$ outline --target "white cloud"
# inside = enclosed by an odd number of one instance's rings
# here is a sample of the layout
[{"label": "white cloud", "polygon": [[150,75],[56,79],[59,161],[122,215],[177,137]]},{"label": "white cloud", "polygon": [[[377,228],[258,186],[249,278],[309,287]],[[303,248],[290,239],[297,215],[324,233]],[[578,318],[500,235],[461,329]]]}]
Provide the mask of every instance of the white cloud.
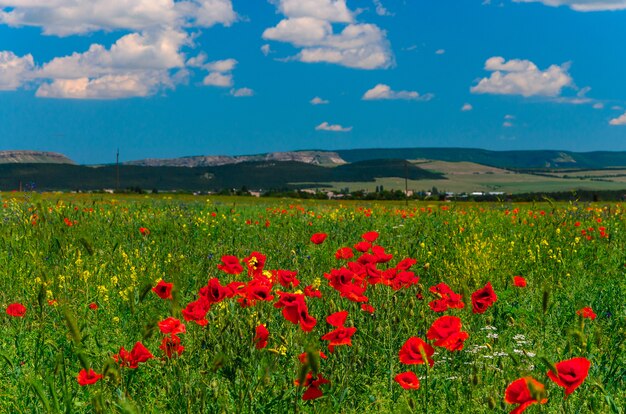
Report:
[{"label": "white cloud", "polygon": [[592,105],[594,106],[591,106],[595,109],[602,109],[604,108],[604,104],[600,102],[598,102]]},{"label": "white cloud", "polygon": [[428,101],[432,99],[434,95],[429,93],[421,96],[417,91],[393,91],[388,85],[382,84],[378,84],[373,88],[365,92],[362,98],[364,100],[405,100]]},{"label": "white cloud", "polygon": [[515,116],[510,114],[506,114],[504,117],[505,120],[512,120],[516,118]]},{"label": "white cloud", "polygon": [[21,87],[32,76],[32,72],[35,66],[33,58],[30,54],[20,57],[9,51],[0,51],[0,90],[15,90]]},{"label": "white cloud", "polygon": [[508,61],[501,57],[492,57],[485,62],[485,70],[492,72],[490,77],[481,79],[478,84],[470,89],[472,93],[481,94],[521,95],[525,97],[536,96],[543,96],[554,97],[559,96],[564,87],[573,87],[573,80],[568,73],[569,64],[557,65],[552,65],[544,71],[538,69],[534,63],[528,60],[513,59]]},{"label": "white cloud", "polygon": [[467,103],[466,103],[462,106],[461,110],[462,112],[466,112],[471,111],[473,110],[473,106],[471,104]]},{"label": "white cloud", "polygon": [[373,0],[374,6],[375,4],[375,9],[376,13],[380,16],[393,16],[393,13],[389,12],[383,5],[380,0]]},{"label": "white cloud", "polygon": [[209,27],[219,23],[229,25],[236,21],[237,17],[230,0],[189,0],[185,1],[161,0],[0,0],[0,23],[15,27],[28,26],[41,27],[44,34],[62,36],[88,33],[102,30],[107,31],[121,30],[142,31],[162,27],[181,27],[192,26]]},{"label": "white cloud", "polygon": [[269,44],[265,44],[261,46],[261,52],[266,56],[267,56],[272,52],[271,48]]},{"label": "white cloud", "polygon": [[576,11],[584,12],[601,11],[607,11],[622,10],[626,9],[626,0],[513,0],[514,2],[521,3],[539,2],[545,5],[554,7],[561,6],[566,6]]},{"label": "white cloud", "polygon": [[310,100],[310,103],[313,105],[320,105],[327,104],[330,102],[327,100],[325,100],[317,96]]},{"label": "white cloud", "polygon": [[230,90],[230,94],[235,97],[250,97],[254,95],[254,91],[252,89],[245,87],[237,89],[232,89]]},{"label": "white cloud", "polygon": [[504,122],[503,122],[502,126],[506,128],[514,127],[513,126],[512,122],[506,121]]},{"label": "white cloud", "polygon": [[329,124],[328,122],[324,122],[319,125],[315,127],[315,130],[320,131],[341,132],[348,132],[352,131],[353,127],[344,127],[338,124]]},{"label": "white cloud", "polygon": [[613,110],[615,110],[620,111],[624,109],[622,106],[618,105],[615,105],[610,108]]},{"label": "white cloud", "polygon": [[224,87],[233,87],[233,79],[231,74],[225,74],[218,72],[212,72],[207,75],[203,80],[203,85],[209,86]]},{"label": "white cloud", "polygon": [[[360,23],[354,22],[353,13],[348,10],[344,0],[273,0],[278,8],[286,17],[275,26],[265,30],[262,36],[267,40],[290,43],[295,47],[303,49],[291,59],[309,63],[330,63],[358,69],[376,69],[387,68],[393,65],[393,58],[385,32],[374,24]],[[342,23],[346,25],[342,30],[336,33],[332,23]]]},{"label": "white cloud", "polygon": [[435,51],[435,54],[440,55],[442,55],[446,53],[445,49],[439,49]]},{"label": "white cloud", "polygon": [[625,113],[618,117],[610,120],[609,124],[615,126],[619,126],[626,125],[626,111]]},{"label": "white cloud", "polygon": [[[89,0],[0,0],[0,23],[15,27],[28,26],[40,27],[46,35],[66,36],[101,31],[129,31],[108,47],[95,42],[85,51],[57,57],[38,67],[34,64],[32,56],[20,72],[13,68],[12,88],[21,86],[28,80],[37,81],[40,85],[35,95],[41,97],[89,99],[111,99],[149,96],[173,87],[190,76],[187,67],[201,68],[210,72],[203,83],[221,86],[232,86],[232,76],[228,72],[232,71],[237,62],[233,59],[206,63],[206,54],[202,53],[186,61],[184,48],[193,47],[195,37],[189,33],[197,27],[209,27],[219,23],[227,26],[236,21],[237,17],[230,0]],[[0,69],[0,88],[10,77]]]}]

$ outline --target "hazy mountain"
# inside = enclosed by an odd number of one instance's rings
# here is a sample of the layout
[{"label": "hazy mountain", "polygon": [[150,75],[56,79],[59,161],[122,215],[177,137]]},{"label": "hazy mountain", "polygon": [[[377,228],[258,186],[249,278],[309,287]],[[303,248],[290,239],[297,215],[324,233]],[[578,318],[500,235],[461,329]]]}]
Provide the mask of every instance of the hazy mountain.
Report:
[{"label": "hazy mountain", "polygon": [[255,155],[229,156],[193,156],[165,159],[147,159],[125,162],[124,165],[149,166],[154,167],[159,166],[182,167],[206,167],[217,166],[247,162],[289,161],[293,161],[303,163],[324,166],[342,165],[347,163],[336,152],[320,151],[295,151],[291,152],[278,152]]},{"label": "hazy mountain", "polygon": [[63,164],[75,164],[75,162],[64,155],[59,153],[41,151],[19,150],[10,150],[6,151],[0,151],[0,164],[15,163],[32,163]]}]

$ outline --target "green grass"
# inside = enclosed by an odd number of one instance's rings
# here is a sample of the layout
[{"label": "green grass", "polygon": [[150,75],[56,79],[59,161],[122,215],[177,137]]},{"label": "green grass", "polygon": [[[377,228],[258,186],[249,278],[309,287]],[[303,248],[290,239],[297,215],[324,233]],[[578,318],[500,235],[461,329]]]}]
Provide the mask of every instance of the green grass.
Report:
[{"label": "green grass", "polygon": [[[623,205],[409,203],[362,203],[180,196],[124,196],[0,193],[0,307],[19,302],[29,309],[22,319],[2,313],[4,333],[0,339],[0,412],[144,413],[299,412],[325,413],[424,412],[477,413],[508,412],[515,407],[504,402],[504,391],[512,381],[529,374],[546,386],[547,404],[530,406],[527,413],[620,413],[626,408],[626,344],[625,273],[626,215]],[[272,290],[296,291],[307,285],[319,285],[323,298],[306,298],[309,311],[318,323],[309,334],[284,319],[274,300],[243,308],[233,297],[211,306],[206,328],[182,319],[181,310],[198,298],[198,290],[216,276],[223,285],[235,280],[249,282],[246,272],[234,277],[217,269],[223,255],[247,256],[255,250],[268,256],[265,268],[296,270],[301,283],[296,289],[273,286]],[[420,279],[418,284],[398,291],[384,285],[370,285],[365,293],[375,310],[372,316],[329,286],[324,274],[346,263],[335,259],[336,249],[357,243],[365,231],[379,231],[377,243],[394,256],[390,263],[377,265],[382,270],[410,256],[418,261],[412,269]],[[428,289],[442,281],[464,296],[465,307],[444,313],[460,317],[469,336],[462,351],[454,352],[436,347],[434,367],[400,364],[398,352],[410,336],[425,339],[427,330],[439,316],[427,304],[436,298]],[[549,365],[574,357],[586,357],[592,363],[588,378],[565,400],[563,389],[546,377]],[[329,358],[319,361],[319,370],[331,383],[322,386],[323,398],[302,402],[302,391],[293,382],[310,368],[299,363],[298,354],[323,350]],[[170,316],[183,320],[188,332],[179,335],[185,350],[179,358],[167,359],[159,348],[163,336],[155,324]],[[321,337],[333,329],[324,318],[342,309],[350,312],[345,325],[357,327],[351,346],[338,346],[332,355]],[[156,356],[135,369],[119,368],[111,357],[123,347],[128,350],[139,340]],[[469,294],[490,281],[499,299],[483,314],[473,314]],[[407,369],[416,373],[422,382],[419,390],[403,390],[392,378]],[[75,377],[84,366],[107,375],[92,386],[79,387]],[[161,279],[174,284],[174,300],[162,300],[149,290]],[[255,327],[265,323],[270,333],[267,349],[255,349],[253,341]],[[598,314],[596,320],[582,319],[575,312],[588,305]],[[319,231],[329,234],[324,244],[313,245],[308,238]],[[524,275],[529,285],[521,289],[512,285],[513,275]],[[141,236],[139,227],[148,227],[150,234]],[[598,227],[604,227],[608,237],[601,237]]]}]

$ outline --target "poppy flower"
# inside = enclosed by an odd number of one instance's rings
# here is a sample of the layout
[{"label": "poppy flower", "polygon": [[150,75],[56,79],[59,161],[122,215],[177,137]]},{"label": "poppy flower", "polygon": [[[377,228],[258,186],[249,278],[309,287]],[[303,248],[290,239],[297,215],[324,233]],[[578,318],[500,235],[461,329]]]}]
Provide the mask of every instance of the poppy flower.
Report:
[{"label": "poppy flower", "polygon": [[484,287],[474,292],[471,296],[473,308],[474,313],[482,314],[497,301],[497,297],[494,291],[490,282],[488,282]]},{"label": "poppy flower", "polygon": [[505,402],[509,404],[521,404],[512,410],[509,414],[519,414],[526,410],[530,405],[538,403],[545,404],[548,400],[544,398],[545,392],[545,386],[531,377],[523,377],[512,382],[505,391]]},{"label": "poppy flower", "polygon": [[426,356],[429,364],[432,367],[435,361],[431,358],[434,353],[434,348],[419,337],[410,337],[405,343],[399,351],[399,359],[401,363],[408,364],[424,364],[425,362],[423,358],[422,353]]},{"label": "poppy flower", "polygon": [[140,233],[144,236],[148,235],[150,234],[150,230],[148,228],[144,227],[140,227],[139,230]]},{"label": "poppy flower", "polygon": [[446,283],[440,283],[436,285],[429,288],[429,291],[438,296],[439,298],[429,303],[429,307],[435,312],[443,312],[449,309],[449,308],[458,309],[464,308],[465,305],[462,300],[462,295],[455,293]]},{"label": "poppy flower", "polygon": [[330,341],[328,348],[331,353],[333,353],[336,346],[345,345],[352,346],[351,337],[357,332],[357,328],[352,327],[350,328],[340,327],[330,332],[321,337],[322,340]]},{"label": "poppy flower", "polygon": [[266,260],[266,256],[259,252],[253,252],[247,257],[243,259],[248,269],[248,271],[251,276],[256,275],[262,274],[265,264]]},{"label": "poppy flower", "polygon": [[258,326],[257,325],[254,340],[255,345],[256,349],[261,349],[266,347],[268,343],[269,333],[269,332],[266,327],[262,324]]},{"label": "poppy flower", "polygon": [[584,318],[588,318],[592,320],[594,320],[597,316],[595,312],[593,311],[591,307],[584,307],[576,312],[576,313]]},{"label": "poppy flower", "polygon": [[205,318],[208,311],[210,307],[210,303],[204,298],[201,298],[197,300],[189,303],[186,308],[182,310],[182,315],[186,321],[192,321],[196,323],[201,326],[205,326],[209,323]]},{"label": "poppy flower", "polygon": [[84,386],[96,383],[99,380],[104,376],[96,373],[93,369],[85,370],[87,369],[82,369],[77,376],[77,381],[80,386]]},{"label": "poppy flower", "polygon": [[411,267],[417,263],[417,260],[410,258],[406,258],[402,260],[396,265],[396,269],[405,271],[407,270]]},{"label": "poppy flower", "polygon": [[323,384],[330,383],[330,381],[324,378],[323,378],[322,374],[318,374],[317,377],[313,377],[313,375],[310,371],[307,375],[303,384],[301,384],[297,379],[294,383],[298,386],[306,387],[308,389],[303,393],[302,400],[309,400],[316,399],[323,396],[323,394],[319,387]]},{"label": "poppy flower", "polygon": [[168,317],[168,318],[158,323],[159,328],[162,333],[167,334],[175,335],[186,332],[186,328],[184,324],[182,324],[180,320],[172,317]]},{"label": "poppy flower", "polygon": [[171,358],[174,356],[180,356],[186,347],[180,345],[180,338],[176,335],[169,335],[164,337],[160,346],[159,347],[163,352],[167,358]]},{"label": "poppy flower", "polygon": [[297,271],[281,270],[275,270],[277,271],[272,271],[273,275],[278,282],[284,287],[288,287],[292,286],[295,287],[299,285],[300,281],[296,278],[297,274]]},{"label": "poppy flower", "polygon": [[443,316],[434,321],[427,333],[427,338],[436,341],[434,345],[448,349],[449,351],[462,350],[463,348],[464,341],[469,338],[469,333],[460,331],[462,326],[460,318],[453,316]]},{"label": "poppy flower", "polygon": [[378,238],[379,234],[379,233],[375,231],[371,231],[363,234],[362,237],[365,240],[371,243],[372,243]]},{"label": "poppy flower", "polygon": [[556,375],[551,371],[547,372],[548,377],[558,385],[565,388],[566,396],[570,394],[583,383],[587,376],[591,364],[590,361],[583,357],[577,357],[554,364],[558,375]]},{"label": "poppy flower", "polygon": [[526,287],[527,285],[527,283],[524,277],[520,276],[514,276],[513,279],[514,285],[517,287]]},{"label": "poppy flower", "polygon": [[304,295],[308,297],[322,298],[321,290],[316,289],[311,285],[304,287]]},{"label": "poppy flower", "polygon": [[413,389],[418,389],[420,386],[419,380],[414,372],[409,371],[398,374],[393,379],[403,388],[408,390]]},{"label": "poppy flower", "polygon": [[358,251],[363,253],[369,251],[369,250],[371,247],[372,246],[370,242],[364,241],[360,241],[362,242],[359,242],[354,245],[354,249]]},{"label": "poppy flower", "polygon": [[336,259],[349,259],[351,258],[355,255],[350,247],[342,247],[336,251],[335,256]]},{"label": "poppy flower", "polygon": [[172,283],[168,283],[162,280],[160,280],[156,286],[152,288],[152,291],[156,293],[161,299],[172,299],[172,294],[171,294],[173,286],[173,284]]},{"label": "poppy flower", "polygon": [[393,257],[393,255],[391,254],[387,254],[382,246],[381,246],[376,245],[371,248],[372,252],[376,258],[377,263],[386,263],[390,261]]},{"label": "poppy flower", "polygon": [[[305,364],[308,362],[307,352],[302,352],[298,357],[300,363]],[[319,354],[320,358],[325,359],[327,359],[328,358],[326,354],[325,354],[321,351],[319,351]]]},{"label": "poppy flower", "polygon": [[20,303],[14,303],[7,306],[6,312],[9,316],[18,317],[24,317],[27,310],[25,306]]},{"label": "poppy flower", "polygon": [[375,312],[375,308],[371,305],[367,304],[361,304],[361,310],[369,313],[372,314]]},{"label": "poppy flower", "polygon": [[221,270],[228,274],[232,274],[237,275],[243,272],[243,268],[239,261],[239,259],[235,256],[230,255],[226,255],[221,257],[222,264],[218,264],[217,267]]},{"label": "poppy flower", "polygon": [[331,325],[335,327],[343,327],[346,319],[348,315],[348,311],[341,311],[332,314],[327,317],[327,322]]},{"label": "poppy flower", "polygon": [[154,357],[148,349],[140,342],[136,342],[133,348],[130,352],[121,347],[119,353],[112,356],[114,360],[120,364],[120,366],[135,369],[138,367],[138,363],[144,362]]},{"label": "poppy flower", "polygon": [[310,239],[312,243],[318,245],[323,243],[327,237],[327,234],[323,233],[316,233],[312,235]]},{"label": "poppy flower", "polygon": [[88,305],[89,309],[93,310],[97,310],[99,307],[97,303],[93,302]]}]

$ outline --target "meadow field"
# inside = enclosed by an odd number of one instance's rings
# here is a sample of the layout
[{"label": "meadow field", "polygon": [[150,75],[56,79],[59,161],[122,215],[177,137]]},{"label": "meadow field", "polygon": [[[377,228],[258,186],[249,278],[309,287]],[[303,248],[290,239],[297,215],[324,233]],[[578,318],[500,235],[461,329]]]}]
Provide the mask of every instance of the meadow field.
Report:
[{"label": "meadow field", "polygon": [[626,400],[626,212],[624,204],[368,203],[161,195],[142,196],[64,194],[0,193],[0,302],[4,333],[0,338],[0,413],[333,413],[625,413]]}]

